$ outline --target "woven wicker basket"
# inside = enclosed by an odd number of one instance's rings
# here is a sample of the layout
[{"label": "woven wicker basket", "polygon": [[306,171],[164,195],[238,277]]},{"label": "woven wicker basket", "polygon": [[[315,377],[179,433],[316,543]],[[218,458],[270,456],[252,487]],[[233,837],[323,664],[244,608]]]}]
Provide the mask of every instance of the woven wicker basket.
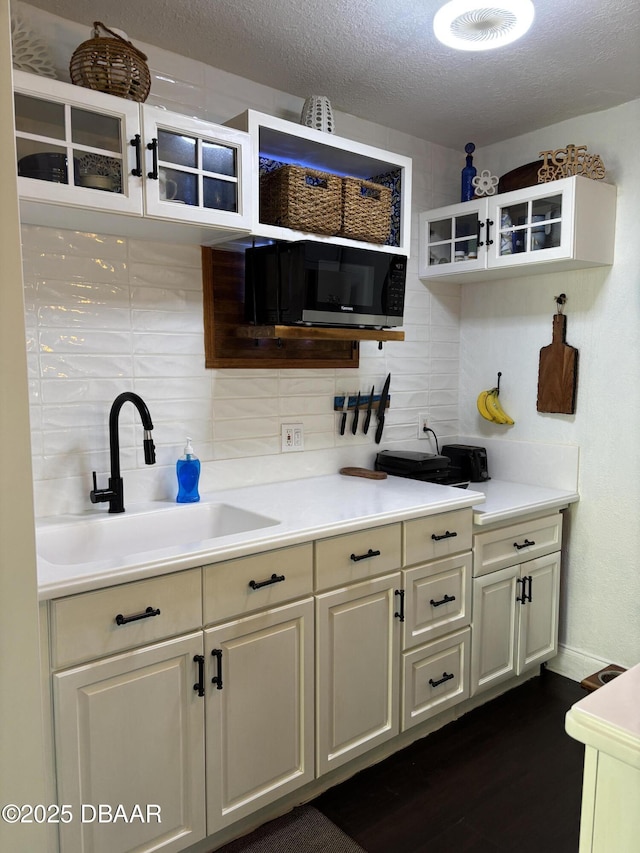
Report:
[{"label": "woven wicker basket", "polygon": [[374,243],[385,243],[389,236],[391,224],[391,189],[382,185],[371,182],[350,177],[344,177],[342,181],[342,223],[338,235],[349,238]]},{"label": "woven wicker basket", "polygon": [[262,175],[260,179],[260,220],[266,224],[271,224],[311,233],[336,235],[341,227],[341,177],[294,165],[286,165],[274,171]]},{"label": "woven wicker basket", "polygon": [[[70,75],[73,84],[125,98],[133,101],[144,102],[149,95],[151,83],[150,73],[146,62],[147,57],[130,43],[100,22],[94,22],[94,37],[80,44],[73,54],[70,63]],[[109,33],[110,37],[99,36],[100,28]]]}]

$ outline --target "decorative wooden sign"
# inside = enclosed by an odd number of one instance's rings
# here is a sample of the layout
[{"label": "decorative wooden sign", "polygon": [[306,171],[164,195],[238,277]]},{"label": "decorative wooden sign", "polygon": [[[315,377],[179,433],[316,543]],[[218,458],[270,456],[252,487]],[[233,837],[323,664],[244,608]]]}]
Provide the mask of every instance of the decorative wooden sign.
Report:
[{"label": "decorative wooden sign", "polygon": [[538,182],[547,182],[577,175],[582,175],[595,180],[602,180],[605,176],[606,172],[604,164],[599,154],[588,154],[586,145],[577,146],[569,143],[565,148],[540,152],[538,156],[543,157],[543,164],[538,171]]}]

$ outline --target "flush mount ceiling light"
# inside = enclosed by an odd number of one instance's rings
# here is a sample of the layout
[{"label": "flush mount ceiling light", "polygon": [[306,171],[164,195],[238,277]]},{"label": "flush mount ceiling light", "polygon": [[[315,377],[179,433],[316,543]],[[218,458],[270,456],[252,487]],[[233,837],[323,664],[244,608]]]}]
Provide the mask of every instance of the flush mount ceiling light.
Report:
[{"label": "flush mount ceiling light", "polygon": [[483,2],[467,0],[450,0],[435,15],[433,25],[435,35],[444,44],[459,50],[472,51],[480,51],[493,49],[512,43],[526,33],[534,19],[534,7],[531,0],[497,0],[493,4],[487,0]]}]

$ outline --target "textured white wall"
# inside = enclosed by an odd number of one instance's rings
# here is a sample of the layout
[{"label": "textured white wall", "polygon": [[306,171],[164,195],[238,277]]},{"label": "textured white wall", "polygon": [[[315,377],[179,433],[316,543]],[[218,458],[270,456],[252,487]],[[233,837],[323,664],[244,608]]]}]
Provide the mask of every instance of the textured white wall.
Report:
[{"label": "textured white wall", "polygon": [[[580,446],[579,504],[572,508],[563,580],[561,640],[567,650],[629,666],[640,661],[640,527],[637,516],[640,505],[640,378],[640,244],[637,233],[640,178],[636,146],[632,145],[640,126],[640,100],[616,108],[569,121],[478,151],[475,165],[500,175],[520,165],[536,160],[540,151],[564,147],[569,143],[586,144],[590,152],[600,154],[607,168],[607,179],[618,186],[615,262],[612,267],[528,277],[461,287],[461,336],[460,421],[462,433],[529,441]],[[540,348],[550,343],[554,296],[566,292],[567,342],[579,349],[579,373],[576,412],[574,416],[541,414],[536,411],[538,356]],[[480,419],[475,408],[477,392],[495,382],[497,370],[503,371],[501,398],[517,424],[507,431]]]}]

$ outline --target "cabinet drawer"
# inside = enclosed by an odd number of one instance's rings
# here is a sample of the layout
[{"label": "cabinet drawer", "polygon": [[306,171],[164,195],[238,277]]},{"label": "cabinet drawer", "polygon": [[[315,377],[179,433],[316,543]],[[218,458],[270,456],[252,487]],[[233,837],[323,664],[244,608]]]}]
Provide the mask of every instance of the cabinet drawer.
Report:
[{"label": "cabinet drawer", "polygon": [[404,571],[405,607],[405,615],[403,639],[403,648],[408,649],[469,625],[471,621],[471,568],[472,558],[470,552],[430,563]]},{"label": "cabinet drawer", "polygon": [[51,603],[51,642],[52,664],[56,669],[194,630],[202,626],[201,572],[198,568],[56,600]]},{"label": "cabinet drawer", "polygon": [[409,652],[403,654],[402,697],[402,727],[403,731],[427,719],[464,700],[469,698],[470,648],[471,628],[466,629]]},{"label": "cabinet drawer", "polygon": [[315,588],[321,590],[372,577],[398,569],[401,563],[401,524],[393,524],[317,541],[315,545]]},{"label": "cabinet drawer", "polygon": [[471,549],[472,539],[472,510],[469,508],[430,516],[405,522],[404,529],[404,565],[409,565],[443,557],[456,553]]},{"label": "cabinet drawer", "polygon": [[205,567],[203,584],[204,606],[204,623],[208,624],[273,606],[312,593],[312,544],[308,543],[287,548],[274,550]]},{"label": "cabinet drawer", "polygon": [[551,516],[520,522],[516,524],[477,534],[474,538],[474,576],[481,576],[508,566],[513,565],[560,550],[562,534],[562,515],[558,513]]}]

